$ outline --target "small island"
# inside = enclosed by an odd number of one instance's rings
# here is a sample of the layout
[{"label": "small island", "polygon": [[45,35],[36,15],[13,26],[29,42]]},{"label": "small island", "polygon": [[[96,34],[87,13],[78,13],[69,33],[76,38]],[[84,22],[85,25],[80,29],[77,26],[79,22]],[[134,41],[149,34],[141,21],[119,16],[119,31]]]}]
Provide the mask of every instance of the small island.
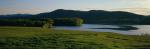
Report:
[{"label": "small island", "polygon": [[137,30],[138,28],[131,26],[119,26],[119,28],[88,28],[91,29],[106,29],[119,30],[127,31],[132,30]]}]

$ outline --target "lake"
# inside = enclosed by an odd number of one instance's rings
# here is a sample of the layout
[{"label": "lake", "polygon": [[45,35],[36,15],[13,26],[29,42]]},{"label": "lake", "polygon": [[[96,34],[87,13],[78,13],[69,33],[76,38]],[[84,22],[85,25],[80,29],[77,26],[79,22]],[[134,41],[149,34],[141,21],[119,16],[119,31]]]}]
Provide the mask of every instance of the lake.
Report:
[{"label": "lake", "polygon": [[[83,24],[82,26],[54,26],[54,29],[60,29],[60,30],[80,30],[80,31],[94,31],[94,32],[114,32],[114,33],[127,34],[127,35],[141,35],[141,34],[150,34],[150,25],[128,25],[128,26],[132,26],[133,27],[139,28],[135,30],[117,30],[117,29],[116,30],[115,29],[107,29],[107,28],[120,28],[120,26],[117,25],[98,25],[98,24]],[[92,28],[101,28],[101,29],[92,29]],[[102,29],[103,28],[103,29]],[[105,29],[104,29],[105,28]]]}]

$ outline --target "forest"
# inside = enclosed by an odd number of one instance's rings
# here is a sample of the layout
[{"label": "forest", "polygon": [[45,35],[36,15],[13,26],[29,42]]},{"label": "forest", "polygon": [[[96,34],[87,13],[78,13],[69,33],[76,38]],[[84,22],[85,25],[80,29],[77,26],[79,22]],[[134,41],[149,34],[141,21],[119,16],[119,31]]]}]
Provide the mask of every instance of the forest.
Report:
[{"label": "forest", "polygon": [[84,11],[74,10],[68,10],[62,9],[58,9],[56,10],[55,10],[51,12],[46,12],[33,15],[29,14],[21,14],[5,15],[0,15],[0,19],[14,19],[18,18],[29,19],[41,19],[41,18],[43,19],[48,18],[52,19],[65,18],[80,18],[84,20],[84,23],[89,24],[108,24],[112,25],[110,24],[115,25],[123,24],[126,25],[146,25],[150,24],[149,18],[150,19],[149,15],[141,15],[129,12],[121,11],[113,11],[97,10]]},{"label": "forest", "polygon": [[55,26],[78,26],[82,25],[83,21],[82,19],[78,18],[63,18],[51,19],[47,18],[49,19],[0,19],[0,26],[18,26],[31,27],[39,27],[50,28],[54,25]]}]

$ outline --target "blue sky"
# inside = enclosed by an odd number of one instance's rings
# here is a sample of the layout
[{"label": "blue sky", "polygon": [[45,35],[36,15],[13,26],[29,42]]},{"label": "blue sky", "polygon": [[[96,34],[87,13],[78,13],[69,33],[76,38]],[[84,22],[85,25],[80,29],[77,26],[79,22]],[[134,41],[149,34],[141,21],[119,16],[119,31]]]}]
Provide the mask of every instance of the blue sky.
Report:
[{"label": "blue sky", "polygon": [[20,13],[25,14],[23,13],[31,14],[35,14],[44,12],[48,12],[58,9],[64,9],[79,10],[85,10],[83,11],[92,10],[103,10],[116,11],[120,10],[118,11],[126,11],[133,12],[138,14],[142,14],[146,15],[150,13],[150,9],[149,11],[150,5],[150,0],[143,0],[145,1],[141,0],[0,0],[0,14],[15,14]]}]

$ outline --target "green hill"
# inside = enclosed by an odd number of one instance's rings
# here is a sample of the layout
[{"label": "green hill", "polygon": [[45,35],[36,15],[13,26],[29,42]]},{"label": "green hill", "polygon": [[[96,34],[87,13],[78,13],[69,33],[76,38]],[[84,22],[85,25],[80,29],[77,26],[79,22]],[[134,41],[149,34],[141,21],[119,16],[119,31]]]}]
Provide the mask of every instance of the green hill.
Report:
[{"label": "green hill", "polygon": [[76,17],[84,19],[84,22],[90,24],[115,24],[113,23],[118,24],[138,24],[136,25],[143,24],[150,24],[150,20],[149,22],[150,17],[147,17],[143,15],[140,15],[128,12],[120,11],[112,11],[98,10],[83,11],[75,10],[71,10],[57,9],[59,10],[55,10],[51,12],[43,13],[41,13],[34,16],[37,18],[72,18]]},{"label": "green hill", "polygon": [[38,14],[32,15],[26,14],[6,15],[0,15],[0,19],[5,19],[10,18],[8,19],[19,18],[25,18],[23,19],[27,18],[25,19],[36,18],[38,19],[45,18],[43,19],[48,18],[54,19],[57,18],[79,18],[83,19],[85,23],[92,24],[112,24],[116,25],[120,24],[131,25],[129,24],[140,25],[146,25],[150,24],[150,20],[149,22],[150,17],[148,16],[141,15],[129,12],[121,11],[113,11],[97,10],[84,11],[74,10],[70,10],[58,9],[51,12],[46,12]]}]

